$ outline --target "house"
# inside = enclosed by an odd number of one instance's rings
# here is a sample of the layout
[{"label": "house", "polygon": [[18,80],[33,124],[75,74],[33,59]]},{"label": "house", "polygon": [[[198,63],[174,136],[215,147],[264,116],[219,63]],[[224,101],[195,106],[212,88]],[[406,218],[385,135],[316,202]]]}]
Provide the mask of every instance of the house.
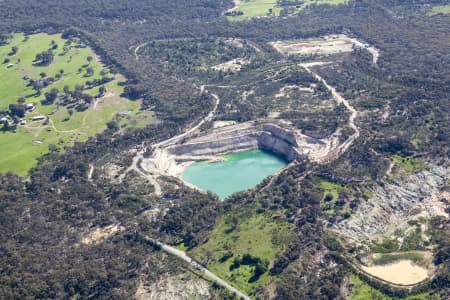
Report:
[{"label": "house", "polygon": [[20,125],[26,125],[27,124],[26,120],[22,119],[20,121]]},{"label": "house", "polygon": [[7,117],[4,117],[0,118],[0,123],[4,123],[8,121]]},{"label": "house", "polygon": [[132,111],[130,110],[123,110],[121,111],[120,111],[117,113],[121,116],[126,116],[130,114],[131,114]]},{"label": "house", "polygon": [[11,63],[7,65],[7,68],[10,68],[14,66],[15,65]]},{"label": "house", "polygon": [[39,116],[31,117],[30,120],[32,121],[36,121],[43,120],[47,117],[41,115]]},{"label": "house", "polygon": [[27,103],[26,105],[26,109],[29,110],[33,110],[33,109],[35,105],[34,103]]}]

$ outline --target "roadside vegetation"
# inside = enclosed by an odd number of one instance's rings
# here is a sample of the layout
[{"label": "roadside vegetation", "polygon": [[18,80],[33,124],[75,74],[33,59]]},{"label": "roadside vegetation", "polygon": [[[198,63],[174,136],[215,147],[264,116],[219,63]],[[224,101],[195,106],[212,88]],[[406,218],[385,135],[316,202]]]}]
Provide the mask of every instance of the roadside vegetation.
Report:
[{"label": "roadside vegetation", "polygon": [[226,214],[220,219],[218,224],[208,238],[208,242],[192,250],[191,254],[219,276],[243,291],[252,294],[259,288],[266,286],[270,281],[269,270],[269,266],[279,252],[286,248],[289,243],[293,238],[292,226],[287,223],[280,220],[275,220],[270,217],[263,214],[255,214],[250,211],[235,211],[231,214]]}]

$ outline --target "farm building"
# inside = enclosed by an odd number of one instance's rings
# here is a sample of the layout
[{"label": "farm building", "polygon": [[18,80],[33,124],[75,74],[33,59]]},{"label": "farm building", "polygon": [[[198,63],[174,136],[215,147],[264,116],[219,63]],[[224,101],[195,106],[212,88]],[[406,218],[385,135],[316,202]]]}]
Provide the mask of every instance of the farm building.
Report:
[{"label": "farm building", "polygon": [[30,120],[32,121],[36,121],[43,120],[47,117],[41,115],[39,116],[31,117]]}]

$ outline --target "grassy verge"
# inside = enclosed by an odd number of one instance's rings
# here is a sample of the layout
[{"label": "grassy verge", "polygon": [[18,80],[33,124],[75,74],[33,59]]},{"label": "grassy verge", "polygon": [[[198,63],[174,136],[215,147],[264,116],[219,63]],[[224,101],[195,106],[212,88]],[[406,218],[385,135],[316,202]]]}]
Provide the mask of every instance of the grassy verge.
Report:
[{"label": "grassy verge", "polygon": [[384,300],[398,300],[402,299],[409,300],[415,300],[436,299],[428,292],[426,292],[414,295],[408,296],[404,298],[390,297],[386,295],[380,291],[372,287],[364,281],[360,279],[357,275],[353,274],[350,276],[351,282],[351,288],[350,295],[347,299],[354,300],[365,300],[369,299]]}]

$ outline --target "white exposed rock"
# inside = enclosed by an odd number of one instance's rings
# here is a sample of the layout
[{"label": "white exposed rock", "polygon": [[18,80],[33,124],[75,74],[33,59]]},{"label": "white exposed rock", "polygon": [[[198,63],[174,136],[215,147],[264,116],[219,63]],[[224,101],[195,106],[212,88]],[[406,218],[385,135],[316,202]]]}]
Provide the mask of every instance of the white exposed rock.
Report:
[{"label": "white exposed rock", "polygon": [[145,286],[143,282],[140,283],[136,292],[135,298],[138,300],[177,300],[200,299],[204,299],[209,297],[209,285],[207,281],[184,278],[180,276],[173,276],[171,277],[162,278],[149,286]]},{"label": "white exposed rock", "polygon": [[218,128],[183,142],[165,147],[156,149],[152,157],[144,160],[141,165],[147,171],[173,176],[179,176],[187,165],[195,161],[210,160],[216,160],[218,156],[230,153],[258,149],[268,150],[284,157],[289,161],[308,159],[319,160],[333,150],[338,147],[339,132],[326,139],[318,139],[312,138],[303,134],[298,130],[288,125],[281,122],[271,121],[253,121],[234,125]]},{"label": "white exposed rock", "polygon": [[440,190],[449,183],[450,177],[450,168],[447,166],[439,166],[433,165],[427,170],[399,178],[392,179],[383,185],[376,185],[372,190],[372,197],[368,200],[360,204],[357,210],[350,219],[344,220],[334,227],[342,234],[352,240],[360,241],[371,240],[384,235],[392,235],[395,229],[406,228],[409,220],[417,219],[422,216],[429,217],[437,215],[446,216],[443,203],[438,200],[443,198],[450,200],[449,193]]}]

